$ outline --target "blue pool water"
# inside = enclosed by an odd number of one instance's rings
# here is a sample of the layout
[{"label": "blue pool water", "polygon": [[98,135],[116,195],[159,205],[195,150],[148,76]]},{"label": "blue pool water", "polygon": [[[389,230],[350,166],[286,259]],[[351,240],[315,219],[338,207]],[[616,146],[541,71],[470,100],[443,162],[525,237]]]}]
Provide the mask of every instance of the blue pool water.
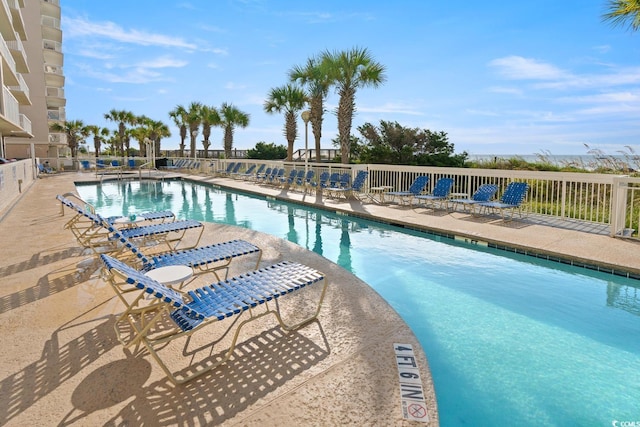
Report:
[{"label": "blue pool water", "polygon": [[160,182],[140,182],[134,181],[77,187],[81,197],[96,206],[104,216],[170,208],[179,217],[246,227],[286,239],[316,252],[348,269],[369,284],[391,304],[415,332],[427,354],[434,379],[442,426],[483,425],[541,426],[545,425],[610,426],[614,420],[622,422],[640,421],[640,283],[633,280],[487,248],[472,247],[457,241],[318,210],[180,181]]}]

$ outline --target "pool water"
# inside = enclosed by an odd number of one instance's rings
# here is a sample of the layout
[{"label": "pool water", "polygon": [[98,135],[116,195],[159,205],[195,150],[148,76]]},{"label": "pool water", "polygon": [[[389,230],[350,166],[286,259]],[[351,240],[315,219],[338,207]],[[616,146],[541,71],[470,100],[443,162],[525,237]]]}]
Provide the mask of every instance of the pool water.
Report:
[{"label": "pool water", "polygon": [[157,182],[134,181],[77,186],[80,196],[105,216],[152,210],[173,210],[178,217],[241,226],[287,239],[319,254],[349,270],[370,285],[390,303],[416,334],[428,357],[435,385],[442,426],[552,425],[609,426],[616,420],[620,422],[640,421],[640,283],[634,280],[487,248],[472,246],[449,239],[319,210],[242,194],[232,193],[205,185],[179,181]]}]

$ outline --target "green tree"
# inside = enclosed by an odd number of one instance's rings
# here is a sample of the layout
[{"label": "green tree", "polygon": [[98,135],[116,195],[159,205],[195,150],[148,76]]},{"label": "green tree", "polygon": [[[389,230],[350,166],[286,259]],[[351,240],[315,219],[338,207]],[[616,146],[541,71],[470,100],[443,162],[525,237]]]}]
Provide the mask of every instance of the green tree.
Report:
[{"label": "green tree", "polygon": [[603,19],[610,22],[615,26],[619,25],[622,26],[628,26],[631,30],[635,31],[640,28],[640,0],[609,0],[607,4],[607,13],[603,14]]},{"label": "green tree", "polygon": [[359,126],[358,129],[364,141],[360,156],[361,161],[367,163],[400,164],[411,165],[448,166],[463,167],[468,156],[466,152],[456,155],[454,151],[454,145],[450,143],[446,132],[434,132],[427,129],[411,128],[404,127],[397,123],[381,120],[377,127],[369,123]]},{"label": "green tree", "polygon": [[221,120],[221,125],[224,130],[224,142],[225,158],[231,158],[231,153],[233,145],[233,136],[236,127],[240,127],[245,128],[249,125],[250,117],[248,113],[243,112],[233,105],[225,102],[222,105],[219,111]]},{"label": "green tree", "polygon": [[381,64],[375,61],[367,49],[357,47],[347,51],[325,51],[321,56],[323,64],[323,68],[327,70],[332,85],[336,87],[339,97],[339,102],[337,110],[338,131],[339,135],[342,163],[348,163],[350,159],[351,126],[355,109],[355,98],[357,89],[365,87],[377,87],[386,80],[385,67]]},{"label": "green tree", "polygon": [[186,139],[188,122],[187,117],[187,110],[181,105],[177,105],[174,109],[169,112],[169,116],[173,121],[175,125],[179,128],[180,139],[179,152],[180,157],[184,157],[185,141]]},{"label": "green tree", "polygon": [[189,132],[190,142],[190,155],[192,158],[196,158],[196,149],[197,151],[196,142],[199,128],[202,120],[201,117],[202,104],[198,102],[190,102],[186,115],[186,119]]},{"label": "green tree", "polygon": [[287,155],[287,147],[283,145],[277,145],[273,143],[258,142],[254,148],[247,150],[247,157],[250,159],[273,160],[279,160],[284,159]]},{"label": "green tree", "polygon": [[203,139],[204,157],[207,158],[208,156],[208,151],[211,144],[210,140],[211,130],[212,126],[220,126],[221,122],[220,114],[216,108],[212,106],[203,105],[201,109],[201,119]]},{"label": "green tree", "polygon": [[160,142],[162,138],[171,136],[169,128],[165,123],[151,119],[145,116],[140,116],[138,119],[139,126],[136,140],[137,138],[141,143],[141,152],[144,145],[144,152],[147,157],[153,153],[148,152],[149,148],[146,141],[147,140],[151,141],[154,145],[156,156],[160,152],[161,146]]},{"label": "green tree", "polygon": [[116,155],[124,155],[124,148],[126,132],[126,125],[135,123],[135,116],[130,111],[122,110],[117,110],[113,109],[104,115],[104,119],[119,123],[118,124],[118,131],[117,129],[118,138],[117,142]]},{"label": "green tree", "polygon": [[297,113],[305,107],[306,103],[306,94],[302,88],[294,84],[286,84],[286,85],[274,88],[269,92],[268,97],[264,104],[264,109],[268,114],[280,113],[284,113],[285,118],[284,133],[286,139],[288,143],[287,156],[288,161],[292,161],[294,143],[297,136]]},{"label": "green tree", "polygon": [[95,157],[98,158],[100,154],[101,149],[101,145],[106,139],[110,133],[109,129],[105,127],[99,127],[95,125],[87,126],[88,133],[93,134],[94,149],[95,151]]},{"label": "green tree", "polygon": [[330,89],[331,83],[328,69],[324,66],[320,58],[314,57],[308,59],[306,63],[302,66],[294,66],[289,73],[290,79],[301,84],[307,88],[309,98],[308,100],[310,108],[310,120],[315,143],[316,162],[321,162],[321,147],[322,127],[324,111],[324,103]]},{"label": "green tree", "polygon": [[74,120],[70,121],[67,121],[63,123],[55,123],[51,125],[51,131],[65,133],[67,139],[67,143],[71,151],[72,158],[77,161],[77,156],[79,144],[84,142],[84,140],[90,135],[90,131],[82,120]]}]

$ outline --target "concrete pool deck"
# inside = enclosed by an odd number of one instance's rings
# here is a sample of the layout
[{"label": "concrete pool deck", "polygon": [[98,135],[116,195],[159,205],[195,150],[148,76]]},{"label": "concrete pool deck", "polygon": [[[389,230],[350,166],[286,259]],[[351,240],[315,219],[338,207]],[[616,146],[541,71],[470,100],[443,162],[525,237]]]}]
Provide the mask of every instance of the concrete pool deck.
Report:
[{"label": "concrete pool deck", "polygon": [[[2,279],[0,329],[5,339],[1,359],[0,425],[332,425],[438,425],[435,395],[426,357],[413,334],[395,312],[366,284],[324,258],[280,239],[243,229],[207,224],[201,245],[241,237],[265,249],[261,266],[287,259],[305,263],[327,274],[331,283],[318,322],[286,335],[269,316],[250,325],[242,334],[241,343],[229,362],[185,385],[173,386],[147,353],[135,356],[123,351],[114,334],[112,325],[123,307],[99,274],[99,263],[79,248],[71,233],[62,227],[70,215],[62,217],[54,195],[74,191],[74,182],[95,179],[93,174],[63,173],[37,180],[7,212],[0,212],[0,275]],[[192,175],[190,179],[357,214],[388,219],[393,222],[541,253],[636,273],[640,273],[640,247],[637,241],[615,239],[604,235],[522,221],[504,223],[491,218],[351,201],[336,201],[231,179]],[[419,362],[430,420],[428,424],[403,420],[393,343],[412,344]],[[255,259],[232,263],[232,275],[248,270]],[[187,358],[178,353],[169,356],[180,363]]]}]

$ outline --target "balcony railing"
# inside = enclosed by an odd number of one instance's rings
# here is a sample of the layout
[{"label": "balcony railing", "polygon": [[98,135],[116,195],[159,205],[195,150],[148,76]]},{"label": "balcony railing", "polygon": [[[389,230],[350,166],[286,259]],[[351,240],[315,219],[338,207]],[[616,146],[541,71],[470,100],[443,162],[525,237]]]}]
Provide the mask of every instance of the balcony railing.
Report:
[{"label": "balcony railing", "polygon": [[5,119],[17,125],[20,123],[19,103],[16,99],[11,93],[7,87],[2,87],[2,94],[3,97],[2,102],[2,113]]},{"label": "balcony railing", "polygon": [[51,4],[55,5],[59,7],[60,5],[60,1],[58,0],[41,0],[42,2]]},{"label": "balcony railing", "polygon": [[48,115],[48,120],[60,122],[62,122],[66,121],[66,112],[64,108],[61,108],[57,109],[48,109],[47,113]]},{"label": "balcony railing", "polygon": [[41,24],[44,26],[57,29],[61,29],[60,19],[48,16],[42,16],[41,19]]},{"label": "balcony railing", "polygon": [[43,48],[48,50],[52,50],[57,52],[62,53],[62,43],[50,40],[43,40]]},{"label": "balcony railing", "polygon": [[20,120],[19,118],[20,125],[24,131],[25,133],[32,134],[32,125],[31,121],[26,115],[22,114],[20,114]]},{"label": "balcony railing", "polygon": [[63,88],[53,87],[46,87],[46,96],[51,97],[64,98],[64,90]]}]

